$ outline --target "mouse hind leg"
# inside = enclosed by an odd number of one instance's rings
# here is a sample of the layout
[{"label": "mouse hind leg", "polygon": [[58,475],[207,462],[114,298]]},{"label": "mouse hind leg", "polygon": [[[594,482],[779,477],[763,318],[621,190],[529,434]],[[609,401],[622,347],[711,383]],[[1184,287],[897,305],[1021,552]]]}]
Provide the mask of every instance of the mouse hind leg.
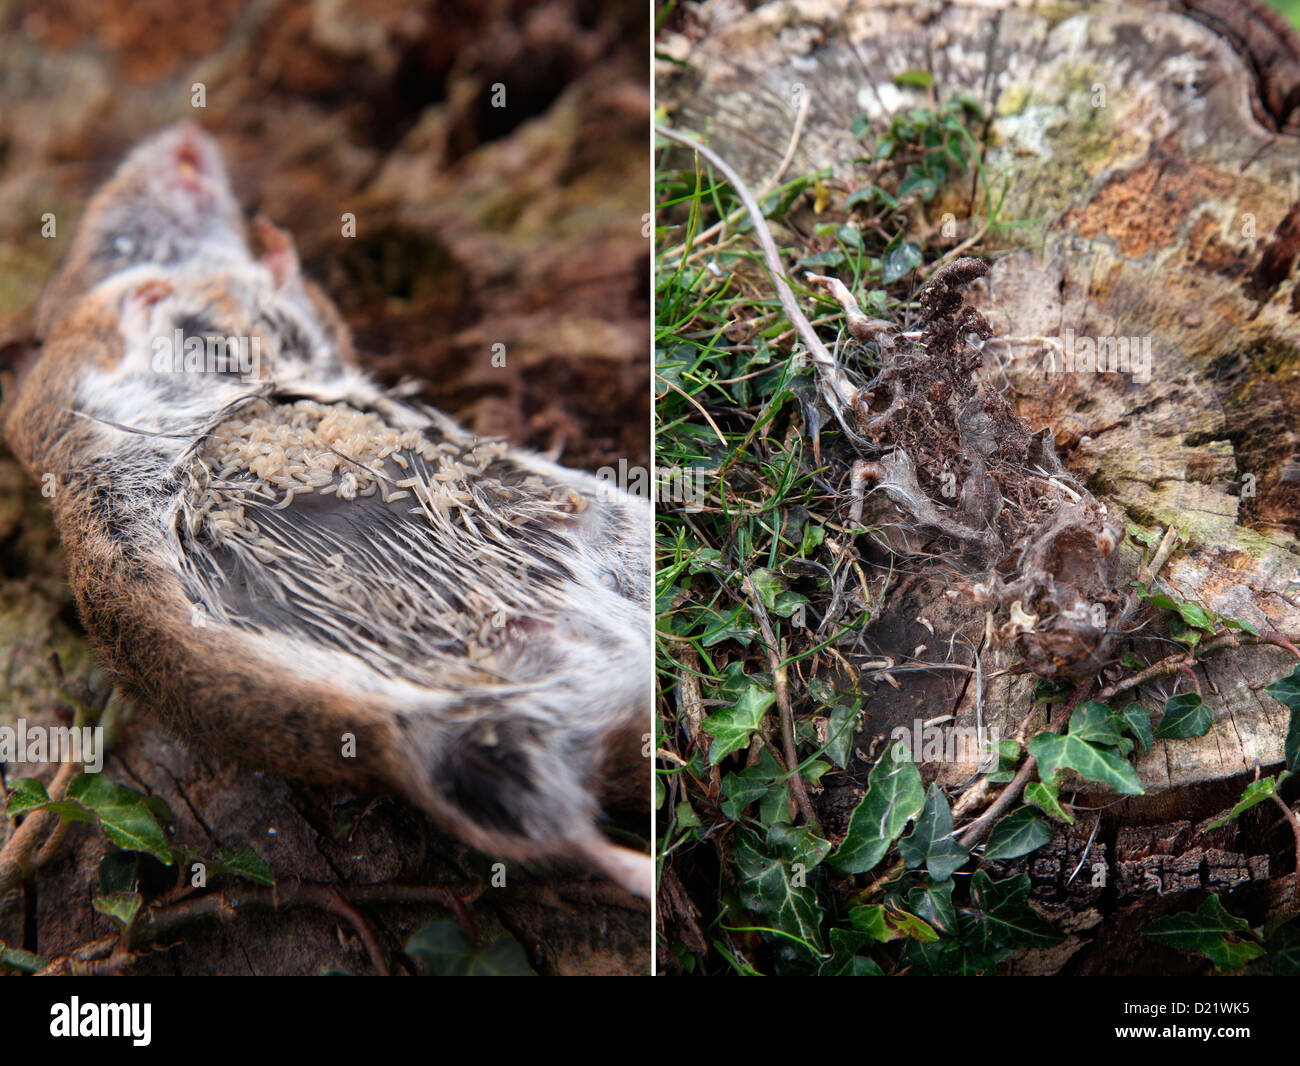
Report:
[{"label": "mouse hind leg", "polygon": [[457,713],[455,725],[432,728],[419,714],[404,716],[410,754],[424,764],[422,805],[458,834],[486,852],[526,862],[566,859],[590,866],[644,899],[652,893],[653,863],[649,856],[609,842],[596,827],[600,809],[593,788],[607,756],[602,743],[591,744],[564,731],[562,723],[516,714],[506,716],[499,705]]}]

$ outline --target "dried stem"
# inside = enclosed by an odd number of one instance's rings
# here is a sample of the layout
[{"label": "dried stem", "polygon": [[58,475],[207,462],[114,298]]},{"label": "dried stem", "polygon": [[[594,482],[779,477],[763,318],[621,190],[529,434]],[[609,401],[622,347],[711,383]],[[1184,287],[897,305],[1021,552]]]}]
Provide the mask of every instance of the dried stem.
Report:
[{"label": "dried stem", "polygon": [[[1029,755],[1013,779],[981,816],[974,821],[958,839],[961,845],[968,848],[982,840],[994,822],[1018,798],[1037,769],[1036,757]],[[1057,733],[1068,720],[1071,713],[1086,696],[1092,684],[1090,679],[1077,685],[1056,718],[1049,725],[1047,732]]]},{"label": "dried stem", "polygon": [[[88,963],[93,971],[118,973],[128,968],[144,950],[162,942],[177,930],[194,922],[210,920],[229,921],[243,912],[275,911],[294,906],[315,906],[342,917],[356,929],[371,960],[380,972],[386,972],[381,948],[355,906],[370,904],[434,904],[448,908],[473,939],[473,930],[465,908],[486,890],[481,883],[469,882],[443,886],[388,884],[348,886],[290,879],[271,887],[243,885],[150,907],[133,928],[129,947],[117,935],[96,939],[48,963],[42,973],[51,974],[84,970]],[[613,884],[586,880],[515,885],[510,895],[524,898],[543,906],[565,908],[572,897],[611,906],[640,908],[640,902]]]},{"label": "dried stem", "polygon": [[744,588],[750,599],[751,610],[760,628],[774,681],[774,687],[779,710],[783,749],[792,790],[796,803],[806,823],[820,836],[822,828],[813,808],[800,773],[794,736],[793,714],[789,698],[787,669],[783,664],[784,646],[778,645],[765,607],[747,574],[744,580]]},{"label": "dried stem", "polygon": [[681,133],[656,124],[654,128],[658,135],[689,148],[707,160],[732,186],[749,215],[764,255],[765,264],[786,315],[797,331],[818,371],[829,402],[848,432],[843,413],[844,408],[851,409],[857,391],[819,337],[798,305],[793,292],[785,278],[785,269],[762,212],[750,190],[736,172],[709,148]]},{"label": "dried stem", "polygon": [[[760,199],[774,190],[793,158],[802,130],[807,112],[809,94],[805,93],[802,97],[785,155],[776,169],[760,189],[757,195]],[[695,237],[694,242],[698,244],[709,240],[739,218],[742,212],[736,211],[726,218],[720,220]],[[663,255],[664,262],[669,262],[683,257],[687,251],[684,244],[668,250]],[[700,254],[697,250],[683,261],[688,262]]]}]

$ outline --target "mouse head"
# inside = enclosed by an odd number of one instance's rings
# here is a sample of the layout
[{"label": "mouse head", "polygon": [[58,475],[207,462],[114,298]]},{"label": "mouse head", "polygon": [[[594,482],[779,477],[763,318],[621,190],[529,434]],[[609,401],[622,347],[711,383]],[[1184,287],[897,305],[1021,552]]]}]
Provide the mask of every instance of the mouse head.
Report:
[{"label": "mouse head", "polygon": [[184,273],[143,278],[135,271],[106,286],[97,298],[115,306],[123,350],[122,370],[131,375],[160,376],[172,382],[171,392],[184,381],[186,389],[208,389],[214,378],[260,384],[292,381],[302,376],[326,377],[343,369],[339,340],[299,284],[276,287],[270,279],[271,269],[261,262],[203,278]]},{"label": "mouse head", "polygon": [[43,297],[37,320],[38,333],[43,336],[71,302],[114,274],[143,265],[163,266],[171,273],[182,271],[192,262],[201,262],[205,271],[250,260],[242,220],[216,143],[192,122],[181,122],[162,131],[133,150],[91,200],[79,224],[69,252]]}]

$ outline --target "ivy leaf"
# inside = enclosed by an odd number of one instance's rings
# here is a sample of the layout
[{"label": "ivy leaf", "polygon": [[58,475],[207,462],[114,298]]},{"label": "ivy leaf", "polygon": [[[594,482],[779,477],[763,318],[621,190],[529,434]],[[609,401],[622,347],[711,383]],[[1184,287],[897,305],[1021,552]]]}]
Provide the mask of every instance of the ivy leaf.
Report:
[{"label": "ivy leaf", "polygon": [[837,704],[832,707],[828,719],[828,740],[825,750],[826,755],[839,769],[844,769],[850,759],[855,731],[855,722],[859,705],[856,701],[853,705]]},{"label": "ivy leaf", "polygon": [[1123,726],[1136,738],[1142,752],[1150,751],[1154,741],[1150,718],[1139,702],[1134,701],[1129,703],[1122,711],[1118,712],[1118,717]]},{"label": "ivy leaf", "polygon": [[1147,592],[1144,586],[1139,586],[1142,590],[1142,595],[1157,607],[1177,613],[1186,625],[1211,633],[1218,629],[1218,615],[1190,602],[1179,600],[1165,594]]},{"label": "ivy leaf", "polygon": [[1043,704],[1050,705],[1064,702],[1068,697],[1070,690],[1068,683],[1058,681],[1056,682],[1040,679],[1035,687],[1035,704]]},{"label": "ivy leaf", "polygon": [[768,841],[773,850],[787,861],[792,868],[797,864],[802,867],[804,873],[818,866],[830,852],[832,844],[817,835],[807,826],[794,827],[784,823],[778,823],[771,826],[768,833]]},{"label": "ivy leaf", "polygon": [[775,701],[775,693],[755,682],[751,682],[732,707],[704,719],[700,728],[714,738],[709,755],[710,765],[715,765],[730,753],[747,745],[754,731],[758,729],[767,710]]},{"label": "ivy leaf", "polygon": [[1199,694],[1192,692],[1175,696],[1166,701],[1163,715],[1154,733],[1156,739],[1183,739],[1205,736],[1212,726],[1213,717],[1209,708],[1205,706]]},{"label": "ivy leaf", "polygon": [[899,939],[909,939],[931,942],[939,940],[939,934],[923,919],[904,910],[900,907],[880,904],[871,904],[851,908],[849,915],[853,927],[871,934],[873,938],[883,943]]},{"label": "ivy leaf", "polygon": [[835,928],[831,930],[829,935],[832,957],[821,964],[818,976],[885,976],[880,967],[871,959],[858,953],[873,943],[874,939],[870,934],[856,929]]},{"label": "ivy leaf", "polygon": [[1290,714],[1288,729],[1284,744],[1284,753],[1287,769],[1294,772],[1298,769],[1297,764],[1300,759],[1300,664],[1286,677],[1277,679],[1265,687],[1265,691],[1289,708]]},{"label": "ivy leaf", "polygon": [[99,888],[102,894],[109,895],[121,892],[133,892],[138,879],[139,853],[117,850],[111,850],[104,855],[99,864],[98,871]]},{"label": "ivy leaf", "polygon": [[51,801],[43,783],[34,779],[21,779],[14,782],[6,802],[6,813],[11,818],[24,814],[43,811],[52,813],[68,821],[93,823],[97,820],[96,815],[77,802],[70,800]]},{"label": "ivy leaf", "polygon": [[850,225],[841,225],[836,230],[836,239],[845,245],[861,253],[863,246],[861,232],[857,227]]},{"label": "ivy leaf", "polygon": [[963,911],[958,917],[958,932],[955,938],[946,937],[936,943],[910,942],[907,947],[904,959],[920,973],[936,976],[977,976],[993,972],[1000,961],[1015,952],[1012,948],[999,947],[990,938],[987,926],[979,917]]},{"label": "ivy leaf", "polygon": [[963,91],[956,91],[949,97],[949,105],[956,104],[973,115],[978,120],[982,122],[987,118],[987,113],[983,105],[974,97]]},{"label": "ivy leaf", "polygon": [[1004,740],[998,742],[997,748],[998,756],[998,762],[996,768],[986,776],[989,783],[1008,783],[1014,778],[1017,764],[1020,756],[1020,747],[1015,741]]},{"label": "ivy leaf", "polygon": [[99,819],[96,813],[88,809],[79,802],[67,799],[60,801],[51,801],[36,809],[53,813],[70,822],[97,823]]},{"label": "ivy leaf", "polygon": [[782,576],[764,568],[754,571],[750,576],[751,583],[760,600],[769,612],[788,618],[801,605],[809,602],[805,596],[787,590]]},{"label": "ivy leaf", "polygon": [[[882,264],[881,283],[887,285],[901,278],[921,264],[922,254],[918,245],[913,242],[905,241],[885,254]],[[921,191],[924,199],[928,200],[934,193],[934,181],[927,177],[919,177],[910,184],[907,180],[900,186],[899,195],[901,197],[914,190]]]},{"label": "ivy leaf", "polygon": [[892,79],[895,84],[901,86],[913,86],[926,89],[934,83],[934,77],[931,72],[919,69],[911,69],[896,74]]},{"label": "ivy leaf", "polygon": [[1050,816],[1068,824],[1074,825],[1074,818],[1062,806],[1059,801],[1057,788],[1040,782],[1030,782],[1025,786],[1024,797],[1025,802],[1042,810]]},{"label": "ivy leaf", "polygon": [[1000,820],[991,832],[983,854],[983,860],[1013,859],[1028,854],[1049,842],[1053,834],[1048,824],[1030,809],[1024,806]]},{"label": "ivy leaf", "polygon": [[764,842],[751,831],[746,830],[738,834],[731,858],[737,875],[741,905],[761,916],[770,924],[795,939],[808,953],[822,955],[820,928],[823,916],[815,889],[805,884],[797,883],[790,864],[783,859],[768,854]]},{"label": "ivy leaf", "polygon": [[1249,922],[1227,913],[1216,895],[1210,894],[1194,912],[1184,912],[1156,919],[1141,930],[1143,936],[1165,946],[1204,956],[1223,969],[1236,969],[1265,953],[1265,948],[1252,940],[1242,940],[1241,935],[1251,933]]},{"label": "ivy leaf", "polygon": [[249,881],[271,887],[275,885],[275,878],[268,864],[256,852],[249,848],[234,849],[226,847],[218,848],[217,857],[214,863],[219,869]]},{"label": "ivy leaf", "polygon": [[931,882],[911,888],[908,894],[908,901],[912,911],[921,919],[944,935],[955,936],[958,930],[957,912],[952,900],[954,883],[951,879],[940,883]]},{"label": "ivy leaf", "polygon": [[476,949],[458,923],[451,921],[435,921],[425,925],[408,940],[405,950],[426,976],[534,976],[523,948],[510,936],[501,936],[481,950]]},{"label": "ivy leaf", "polygon": [[98,815],[101,829],[108,839],[124,849],[150,854],[166,865],[172,865],[174,860],[163,832],[141,793],[118,784],[98,774],[83,773],[74,779],[68,787],[68,798]]},{"label": "ivy leaf", "polygon": [[504,935],[495,939],[473,957],[465,976],[535,976],[522,945],[511,936]]},{"label": "ivy leaf", "polygon": [[702,647],[708,648],[729,640],[734,640],[747,647],[757,633],[752,617],[744,606],[739,606],[724,617],[711,621],[710,626],[701,638]]},{"label": "ivy leaf", "polygon": [[845,208],[850,211],[856,206],[863,204],[870,205],[877,201],[890,210],[895,210],[898,205],[897,199],[885,190],[875,185],[868,185],[853,192],[845,201]]},{"label": "ivy leaf", "polygon": [[124,934],[130,927],[139,911],[143,901],[142,896],[136,892],[118,892],[95,897],[92,903],[93,909],[109,918],[118,928]]},{"label": "ivy leaf", "polygon": [[165,825],[175,824],[175,817],[165,799],[158,795],[145,795],[142,800],[143,804],[152,812],[157,820]]},{"label": "ivy leaf", "polygon": [[1277,795],[1277,782],[1272,776],[1251,782],[1246,788],[1238,802],[1229,813],[1205,826],[1200,832],[1205,832],[1223,825],[1235,818],[1245,811]]},{"label": "ivy leaf", "polygon": [[708,571],[713,567],[721,566],[721,551],[713,548],[701,548],[693,552],[688,563],[688,573],[693,575]]},{"label": "ivy leaf", "polygon": [[35,974],[46,966],[46,961],[39,956],[20,949],[8,947],[0,940],[0,972],[5,971],[22,974]]},{"label": "ivy leaf", "polygon": [[797,269],[815,268],[820,269],[838,266],[844,263],[846,258],[845,254],[837,248],[824,251],[806,256],[799,260],[796,264]]},{"label": "ivy leaf", "polygon": [[1170,620],[1170,635],[1177,641],[1183,644],[1190,649],[1194,649],[1205,634],[1203,630],[1194,626],[1190,626],[1175,614]]},{"label": "ivy leaf", "polygon": [[1090,743],[1110,747],[1119,747],[1122,739],[1116,717],[1106,704],[1089,700],[1073,712],[1069,726],[1069,734]]},{"label": "ivy leaf", "polygon": [[885,749],[876,765],[869,774],[867,792],[853,812],[845,838],[830,862],[843,873],[864,873],[875,867],[884,857],[893,841],[899,836],[909,820],[918,814],[925,802],[925,793],[919,772],[903,744],[890,744]]},{"label": "ivy leaf", "polygon": [[1030,880],[1024,873],[996,882],[984,870],[977,870],[971,879],[971,897],[983,918],[990,938],[995,943],[1003,947],[1049,946],[1060,943],[1063,938],[1046,920],[1029,906]]},{"label": "ivy leaf", "polygon": [[1277,976],[1300,976],[1300,920],[1293,920],[1277,928],[1266,943],[1268,951],[1268,961],[1272,973]]},{"label": "ivy leaf", "polygon": [[18,815],[37,809],[49,803],[49,797],[44,785],[37,779],[20,779],[12,782],[6,802],[6,813],[11,820]]},{"label": "ivy leaf", "polygon": [[1221,616],[1217,619],[1223,627],[1227,629],[1233,629],[1245,632],[1253,636],[1258,637],[1259,633],[1258,629],[1253,625],[1243,620]]},{"label": "ivy leaf", "polygon": [[788,821],[790,794],[788,780],[782,780],[783,774],[769,751],[764,747],[755,766],[724,775],[721,784],[723,799],[721,809],[728,819],[734,822],[742,820],[746,807],[756,801],[760,802],[759,819],[765,826],[780,821]]},{"label": "ivy leaf", "polygon": [[[1157,547],[1161,538],[1161,534],[1154,531],[1146,531],[1130,522],[1126,522],[1127,534],[1138,542],[1153,550]],[[1144,591],[1146,587],[1139,585]]]},{"label": "ivy leaf", "polygon": [[1136,795],[1144,792],[1134,767],[1114,751],[1095,746],[1073,735],[1061,736],[1045,732],[1032,737],[1028,745],[1029,751],[1038,760],[1040,777],[1044,784],[1055,787],[1060,769],[1071,769],[1088,779],[1106,784],[1120,794]]},{"label": "ivy leaf", "polygon": [[937,785],[931,784],[921,814],[917,819],[912,833],[899,842],[900,853],[909,870],[924,864],[932,879],[937,882],[947,881],[968,859],[969,851],[952,838],[953,820],[947,799]]}]

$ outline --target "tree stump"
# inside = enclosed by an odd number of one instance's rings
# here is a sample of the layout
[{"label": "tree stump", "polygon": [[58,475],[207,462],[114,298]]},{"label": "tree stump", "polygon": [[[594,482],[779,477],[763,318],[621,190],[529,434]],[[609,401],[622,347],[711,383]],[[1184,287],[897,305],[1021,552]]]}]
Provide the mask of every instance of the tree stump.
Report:
[{"label": "tree stump", "polygon": [[[984,197],[968,182],[947,184],[929,204],[914,198],[909,236],[992,261],[973,298],[995,332],[984,350],[984,370],[1032,428],[1051,427],[1066,467],[1127,524],[1157,535],[1172,524],[1188,535],[1160,573],[1161,585],[1176,597],[1266,629],[1300,630],[1300,436],[1300,283],[1293,274],[1300,237],[1300,42],[1281,20],[1260,6],[1223,2],[1128,4],[949,3],[794,0],[749,11],[718,0],[677,21],[658,41],[657,98],[670,126],[693,131],[757,189],[794,145],[786,177],[828,168],[836,190],[855,189],[859,165],[894,114],[967,93],[988,113],[979,135],[980,163],[1006,226],[979,229]],[[1198,678],[1215,720],[1204,738],[1157,743],[1136,767],[1147,794],[1122,800],[1084,786],[1076,796],[1101,812],[1009,869],[1032,869],[1037,901],[1094,917],[1087,938],[1022,963],[1022,972],[1083,972],[1104,972],[1139,950],[1152,968],[1177,969],[1187,960],[1139,942],[1132,908],[1141,905],[1143,923],[1191,889],[1255,884],[1259,908],[1276,904],[1295,866],[1291,835],[1269,804],[1208,837],[1193,828],[1231,806],[1256,767],[1279,767],[1288,710],[1261,689],[1294,665],[1285,650],[1254,647],[1208,657]],[[980,612],[950,606],[944,580],[915,576],[895,587],[862,636],[876,657],[945,647],[952,632],[983,648],[979,681],[907,674],[898,689],[864,678],[866,727],[855,743],[861,753],[895,727],[946,714],[972,726],[977,712],[1009,738],[1034,704],[1034,678],[997,675],[1017,662],[983,644]],[[865,760],[821,799],[825,825],[840,832],[865,784]],[[1063,350],[1096,339],[1129,341],[1131,361],[1106,360],[1101,371],[1062,362]],[[926,777],[954,787],[970,782],[976,764],[925,766]],[[1127,582],[1136,574],[1137,553],[1127,544],[1122,569]],[[1094,861],[1106,865],[1094,891],[1087,871]],[[1135,361],[1149,343],[1149,376]]]}]

